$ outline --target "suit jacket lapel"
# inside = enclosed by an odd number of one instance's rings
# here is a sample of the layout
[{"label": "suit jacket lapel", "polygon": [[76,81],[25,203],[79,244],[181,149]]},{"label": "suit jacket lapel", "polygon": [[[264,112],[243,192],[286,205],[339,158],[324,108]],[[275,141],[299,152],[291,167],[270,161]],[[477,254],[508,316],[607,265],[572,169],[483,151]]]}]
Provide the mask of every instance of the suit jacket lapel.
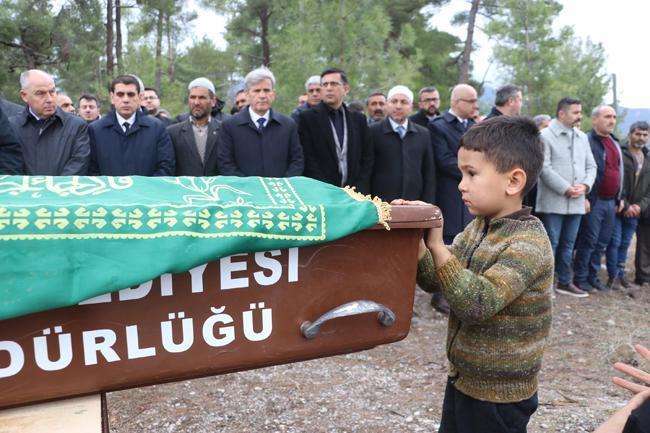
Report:
[{"label": "suit jacket lapel", "polygon": [[206,144],[206,148],[204,161],[207,162],[216,145],[217,138],[220,127],[220,122],[212,117],[208,126],[208,135]]},{"label": "suit jacket lapel", "polygon": [[185,141],[187,150],[191,153],[193,159],[197,161],[200,164],[201,161],[196,144],[193,130],[192,126],[189,120],[185,121],[182,129],[181,130],[181,135],[183,140]]},{"label": "suit jacket lapel", "polygon": [[319,111],[319,114],[318,118],[319,122],[319,126],[324,136],[330,152],[335,161],[338,161],[338,157],[336,149],[336,143],[334,139],[332,128],[329,118],[329,111],[325,103],[321,102],[322,106],[318,107]]}]

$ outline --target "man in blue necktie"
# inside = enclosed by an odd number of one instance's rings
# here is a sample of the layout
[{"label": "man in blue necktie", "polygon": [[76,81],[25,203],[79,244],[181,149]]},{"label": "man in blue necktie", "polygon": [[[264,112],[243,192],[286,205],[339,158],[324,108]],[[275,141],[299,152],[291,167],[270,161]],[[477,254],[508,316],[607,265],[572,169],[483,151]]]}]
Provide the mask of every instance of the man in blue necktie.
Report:
[{"label": "man in blue necktie", "polygon": [[250,72],[245,79],[246,94],[249,105],[233,116],[224,121],[218,138],[217,151],[217,160],[219,171],[222,175],[240,176],[289,177],[302,175],[304,167],[303,151],[298,138],[297,126],[293,119],[271,109],[275,96],[275,77],[269,69],[262,67]]},{"label": "man in blue necktie", "polygon": [[371,194],[378,196],[383,200],[389,202],[398,198],[403,198],[409,200],[421,200],[431,203],[435,203],[435,170],[433,156],[428,129],[421,126],[409,120],[409,116],[412,112],[413,92],[405,86],[399,85],[389,89],[386,107],[388,116],[384,119],[369,126],[370,133],[374,146],[374,166],[371,178]]},{"label": "man in blue necktie", "polygon": [[127,176],[131,175],[150,176],[173,176],[175,172],[175,154],[172,142],[164,124],[153,116],[147,116],[140,108],[142,89],[138,80],[132,75],[120,75],[113,80],[110,87],[110,97],[115,110],[89,125],[91,152],[90,174],[108,176]]}]

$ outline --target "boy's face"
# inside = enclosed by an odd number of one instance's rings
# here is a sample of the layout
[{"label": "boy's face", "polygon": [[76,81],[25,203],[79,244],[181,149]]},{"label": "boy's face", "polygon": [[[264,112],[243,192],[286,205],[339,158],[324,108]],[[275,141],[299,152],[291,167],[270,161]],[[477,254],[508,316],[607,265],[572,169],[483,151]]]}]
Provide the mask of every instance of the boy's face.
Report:
[{"label": "boy's face", "polygon": [[507,196],[506,191],[509,185],[510,173],[499,173],[493,163],[487,160],[482,152],[467,150],[461,147],[458,153],[458,164],[462,175],[462,179],[458,187],[465,205],[473,216],[483,216],[489,218],[499,218],[512,213],[511,209],[506,208],[505,204]]}]

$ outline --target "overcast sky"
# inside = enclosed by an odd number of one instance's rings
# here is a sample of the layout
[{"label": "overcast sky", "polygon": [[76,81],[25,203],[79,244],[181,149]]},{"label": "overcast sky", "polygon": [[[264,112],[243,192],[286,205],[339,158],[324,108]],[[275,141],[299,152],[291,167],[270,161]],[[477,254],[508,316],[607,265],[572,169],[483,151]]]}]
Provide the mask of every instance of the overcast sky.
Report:
[{"label": "overcast sky", "polygon": [[[582,38],[590,37],[592,41],[603,43],[607,56],[606,73],[617,75],[618,97],[620,105],[629,108],[643,108],[650,107],[650,84],[648,78],[646,36],[650,21],[650,3],[643,0],[618,0],[614,3],[610,0],[559,0],[565,6],[556,22],[556,28],[566,25],[573,26],[576,35]],[[475,78],[481,81],[484,77],[496,88],[502,83],[498,76],[498,70],[494,64],[490,65],[491,48],[489,41],[479,31],[476,35],[480,49],[473,54]],[[456,12],[469,9],[469,0],[451,0],[448,4],[442,7],[432,21],[434,27],[458,35],[462,40],[465,36],[465,28],[450,26],[451,18]],[[225,19],[211,13],[199,12],[199,20],[195,23],[196,35],[208,34],[220,48],[226,47],[223,37]],[[612,102],[610,93],[605,102]],[[195,2],[189,0],[190,6]]]},{"label": "overcast sky", "polygon": [[[647,48],[644,43],[646,31],[650,22],[650,2],[634,0],[618,0],[614,3],[610,0],[559,0],[564,7],[555,24],[557,28],[567,25],[573,27],[576,35],[584,39],[588,37],[594,42],[602,42],[607,55],[606,72],[617,76],[618,99],[621,106],[628,108],[643,108],[650,107],[650,85],[648,85],[648,73],[645,62]],[[473,53],[475,79],[482,80],[485,75],[488,82],[497,87],[503,83],[499,80],[497,68],[493,63],[490,67],[491,45],[482,32],[477,33],[480,51]],[[466,28],[450,26],[449,22],[456,12],[469,9],[468,0],[453,0],[441,9],[432,22],[434,27],[455,34],[461,38],[465,38]],[[611,102],[612,97],[610,92],[605,102]]]}]

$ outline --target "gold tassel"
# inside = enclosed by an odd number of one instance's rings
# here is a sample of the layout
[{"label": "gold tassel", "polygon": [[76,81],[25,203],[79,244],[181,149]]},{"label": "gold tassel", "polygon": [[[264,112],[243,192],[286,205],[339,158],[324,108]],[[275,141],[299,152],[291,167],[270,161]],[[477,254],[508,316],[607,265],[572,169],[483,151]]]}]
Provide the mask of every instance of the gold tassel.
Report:
[{"label": "gold tassel", "polygon": [[357,191],[354,186],[345,186],[343,190],[354,199],[358,201],[368,201],[372,202],[375,206],[377,210],[378,214],[378,223],[383,225],[386,229],[386,230],[390,230],[390,227],[388,223],[391,219],[391,207],[389,203],[383,201],[377,196],[373,197],[370,195],[365,195]]}]

